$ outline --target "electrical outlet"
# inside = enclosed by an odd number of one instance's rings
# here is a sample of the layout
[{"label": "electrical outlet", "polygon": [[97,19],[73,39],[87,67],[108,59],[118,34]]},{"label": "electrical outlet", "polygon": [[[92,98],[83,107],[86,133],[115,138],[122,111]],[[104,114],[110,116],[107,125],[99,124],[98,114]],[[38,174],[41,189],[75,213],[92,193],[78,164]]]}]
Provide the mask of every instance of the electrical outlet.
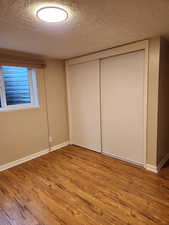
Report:
[{"label": "electrical outlet", "polygon": [[52,142],[53,140],[51,136],[49,136],[49,142]]}]

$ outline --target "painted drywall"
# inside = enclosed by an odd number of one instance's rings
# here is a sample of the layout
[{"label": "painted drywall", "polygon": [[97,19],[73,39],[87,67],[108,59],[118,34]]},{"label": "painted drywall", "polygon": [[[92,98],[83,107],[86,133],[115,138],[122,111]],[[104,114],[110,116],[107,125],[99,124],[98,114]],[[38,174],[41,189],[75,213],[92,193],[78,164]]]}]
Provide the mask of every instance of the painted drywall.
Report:
[{"label": "painted drywall", "polygon": [[157,132],[158,112],[158,95],[159,75],[159,70],[160,50],[160,37],[156,37],[158,38],[153,38],[149,40],[149,55],[148,76],[148,95],[147,104],[148,102],[147,108],[148,112],[147,113],[147,152],[146,163],[155,166],[157,165]]},{"label": "painted drywall", "polygon": [[[49,125],[49,134],[52,138],[51,146],[54,146],[68,140],[67,110],[65,80],[65,69],[63,61],[50,59],[47,62],[47,67],[45,70],[39,69],[37,73],[39,94],[40,107],[32,109],[0,112],[0,135],[1,139],[0,152],[0,165],[10,162],[45,149],[49,147],[48,138],[48,123]],[[158,113],[158,94],[159,76],[160,42],[160,37],[156,38],[149,39],[149,60],[148,83],[148,107],[147,130],[147,158],[146,163],[156,166],[157,164],[157,135]],[[47,102],[45,101],[47,96]]]},{"label": "painted drywall", "polygon": [[159,164],[162,159],[166,157],[167,154],[169,154],[169,99],[168,101],[169,93],[169,42],[161,37],[160,46],[160,56],[159,75],[159,92],[158,97],[159,95],[158,104],[158,135],[157,154],[157,163]]},{"label": "painted drywall", "polygon": [[0,112],[0,166],[7,163],[29,155],[49,148],[48,135],[48,125],[47,120],[49,120],[49,128],[50,134],[53,138],[52,146],[56,145],[68,140],[67,115],[66,98],[65,81],[64,62],[55,60],[47,60],[47,65],[46,69],[37,69],[37,81],[38,85],[39,99],[40,107],[36,108],[21,110],[10,111],[6,111]]},{"label": "painted drywall", "polygon": [[39,99],[40,107],[36,108],[22,110],[8,111],[0,111],[0,125],[1,123],[0,130],[0,165],[2,165],[26,156],[48,148],[48,132],[47,128],[46,109],[45,90],[44,75],[43,70],[39,69],[37,72],[37,79],[39,95]]},{"label": "painted drywall", "polygon": [[46,87],[47,95],[47,103],[49,127],[49,135],[52,139],[50,143],[51,147],[59,144],[64,142],[68,140],[68,126],[67,109],[66,88],[65,67],[64,61],[60,60],[55,60],[51,59],[46,61],[47,65],[45,72]]}]

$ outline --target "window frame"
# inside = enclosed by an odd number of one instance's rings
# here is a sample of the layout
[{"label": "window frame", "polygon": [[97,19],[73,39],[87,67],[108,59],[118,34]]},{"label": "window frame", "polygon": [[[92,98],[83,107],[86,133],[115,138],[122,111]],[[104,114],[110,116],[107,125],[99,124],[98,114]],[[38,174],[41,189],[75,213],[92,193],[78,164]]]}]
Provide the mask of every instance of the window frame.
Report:
[{"label": "window frame", "polygon": [[39,107],[38,94],[38,89],[37,84],[36,73],[35,69],[31,68],[26,68],[28,69],[28,73],[29,85],[30,95],[31,103],[19,104],[11,105],[7,105],[6,96],[5,86],[3,76],[2,68],[0,65],[0,96],[1,104],[0,111],[16,110],[23,109],[35,108]]}]

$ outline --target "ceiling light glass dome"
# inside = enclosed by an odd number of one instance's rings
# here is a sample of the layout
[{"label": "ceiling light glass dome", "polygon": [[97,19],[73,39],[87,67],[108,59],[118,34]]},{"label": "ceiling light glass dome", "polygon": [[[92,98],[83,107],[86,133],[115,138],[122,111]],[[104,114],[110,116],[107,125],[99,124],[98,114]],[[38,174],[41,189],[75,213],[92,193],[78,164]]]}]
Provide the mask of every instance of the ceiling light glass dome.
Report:
[{"label": "ceiling light glass dome", "polygon": [[50,6],[52,7],[44,7],[38,10],[37,13],[37,17],[43,21],[51,23],[57,22],[61,22],[66,20],[68,16],[68,13],[63,9],[58,7],[54,7]]}]

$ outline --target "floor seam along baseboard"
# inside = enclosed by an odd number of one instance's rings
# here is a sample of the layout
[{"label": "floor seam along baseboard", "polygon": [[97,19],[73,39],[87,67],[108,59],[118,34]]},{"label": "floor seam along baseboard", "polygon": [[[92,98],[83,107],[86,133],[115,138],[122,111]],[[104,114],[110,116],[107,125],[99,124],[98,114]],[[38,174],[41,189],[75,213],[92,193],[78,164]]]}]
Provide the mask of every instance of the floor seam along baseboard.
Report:
[{"label": "floor seam along baseboard", "polygon": [[56,150],[60,149],[69,145],[69,141],[65,141],[67,142],[64,142],[58,145],[56,145],[52,147],[51,148],[51,149],[48,148],[39,152],[35,153],[32,154],[21,158],[14,161],[12,161],[3,165],[0,165],[0,171],[3,171],[13,167],[21,164],[31,160],[37,158],[41,156],[49,153]]}]

